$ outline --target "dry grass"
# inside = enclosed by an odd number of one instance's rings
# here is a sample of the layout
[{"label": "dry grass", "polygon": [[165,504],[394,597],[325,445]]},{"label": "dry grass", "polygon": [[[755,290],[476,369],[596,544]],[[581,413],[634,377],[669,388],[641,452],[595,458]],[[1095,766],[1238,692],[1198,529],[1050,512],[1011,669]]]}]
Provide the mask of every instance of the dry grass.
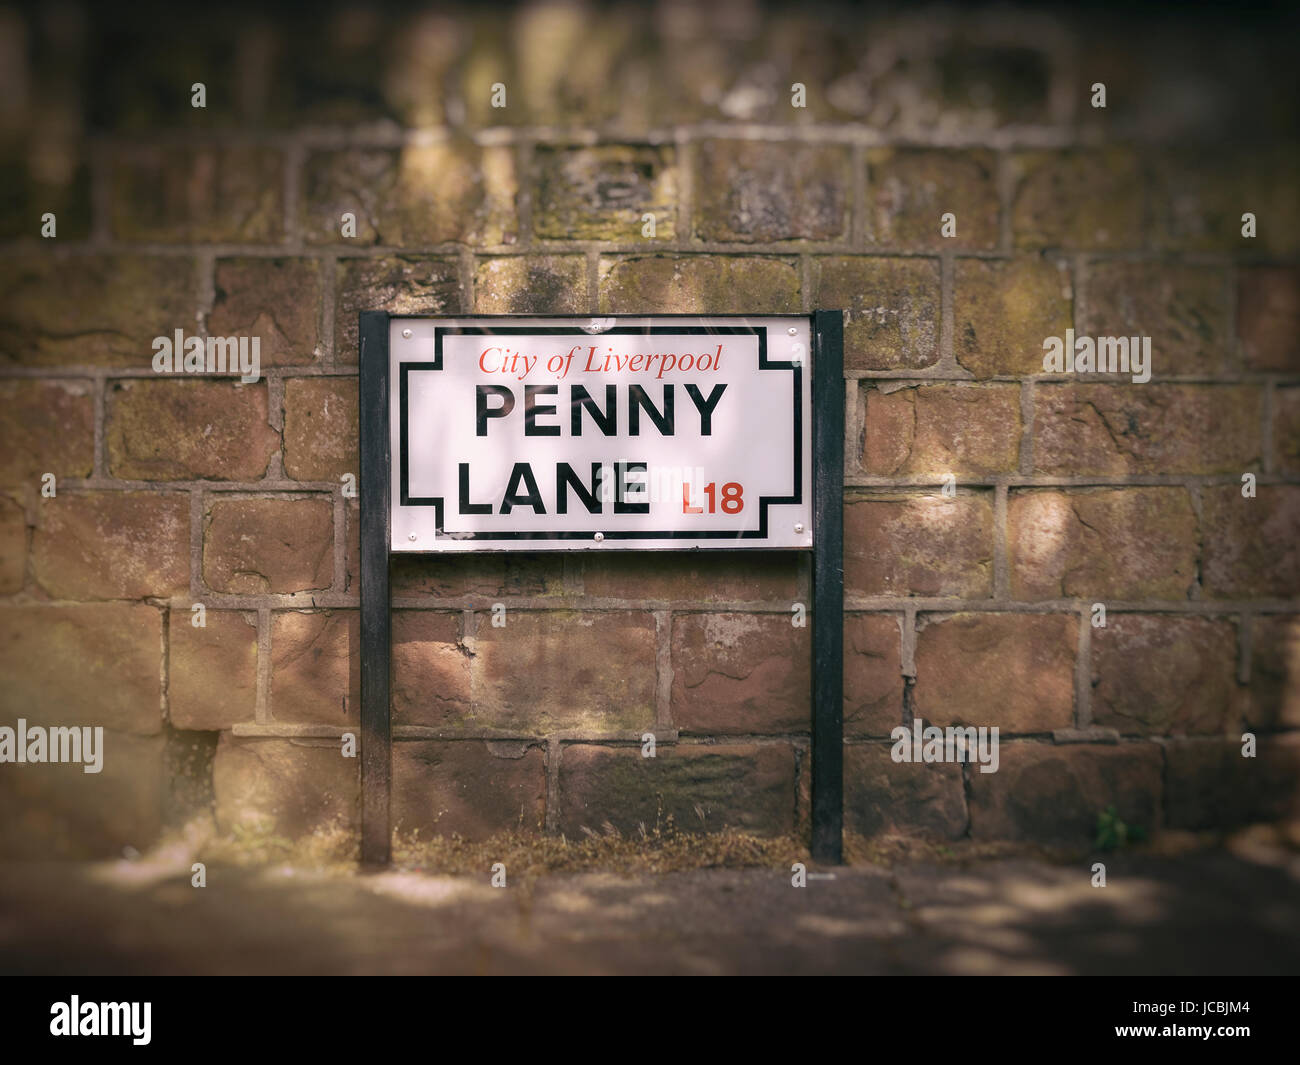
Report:
[{"label": "dry grass", "polygon": [[[627,836],[606,822],[599,833],[588,829],[580,839],[516,829],[474,842],[456,835],[422,838],[418,832],[394,832],[392,868],[441,875],[485,875],[496,862],[505,863],[511,882],[552,874],[595,873],[650,875],[700,869],[788,868],[797,861],[812,867],[806,839],[794,836],[760,837],[730,829],[706,833],[681,830],[668,818],[663,824]],[[351,875],[359,869],[359,844],[355,832],[336,823],[294,840],[276,835],[267,824],[253,822],[222,838],[205,833],[201,843],[191,839],[197,859],[244,866],[285,865]],[[979,843],[968,840],[941,842],[889,836],[869,838],[845,833],[844,862],[856,866],[872,865],[886,868],[921,863],[964,866],[1013,856],[1056,862],[1078,860],[1078,849],[1061,850],[1007,842]],[[1265,845],[1280,850],[1300,850],[1300,831],[1293,826],[1290,833],[1262,826],[1228,835],[1218,833],[1163,833],[1130,851],[1166,856],[1207,847]]]},{"label": "dry grass", "polygon": [[670,819],[665,825],[626,836],[606,823],[601,833],[589,832],[579,839],[520,832],[503,833],[484,841],[472,842],[456,836],[421,839],[416,832],[394,838],[393,865],[400,869],[445,874],[483,875],[496,862],[504,863],[512,879],[560,873],[603,872],[623,874],[656,874],[706,868],[788,868],[794,861],[808,861],[806,843],[791,837],[762,838],[731,830],[702,834],[677,830]]},{"label": "dry grass", "polygon": [[259,866],[285,864],[307,869],[343,872],[355,870],[360,856],[357,834],[340,823],[331,823],[307,835],[292,839],[276,835],[269,821],[251,821],[236,825],[229,835],[210,837],[201,844],[198,855],[204,861],[242,866]]},{"label": "dry grass", "polygon": [[[500,833],[481,841],[469,841],[457,835],[422,838],[418,832],[394,832],[392,868],[448,875],[482,875],[498,862],[504,863],[512,880],[558,873],[603,872],[630,874],[653,874],[703,868],[787,868],[796,861],[808,862],[807,843],[792,837],[765,838],[731,830],[703,834],[679,830],[670,816],[664,824],[627,836],[607,823],[600,832],[588,831],[579,840],[521,830]],[[294,840],[276,834],[266,823],[250,822],[226,836],[207,839],[199,849],[202,860],[245,866],[283,864],[326,871],[356,871],[360,853],[355,833],[336,823]]]}]

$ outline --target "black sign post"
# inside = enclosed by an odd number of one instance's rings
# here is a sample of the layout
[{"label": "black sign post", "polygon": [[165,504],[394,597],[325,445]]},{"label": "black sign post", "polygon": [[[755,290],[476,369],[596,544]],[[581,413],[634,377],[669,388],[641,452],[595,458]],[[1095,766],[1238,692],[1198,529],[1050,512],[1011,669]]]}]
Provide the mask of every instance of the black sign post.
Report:
[{"label": "black sign post", "polygon": [[812,821],[811,853],[814,860],[838,864],[842,861],[843,785],[843,520],[844,440],[843,316],[839,311],[817,311],[813,317],[813,493],[814,521],[812,639],[812,699],[813,703],[811,815]]},{"label": "black sign post", "polygon": [[389,397],[389,314],[380,310],[360,313],[359,343],[360,467],[359,473],[361,634],[360,643],[362,837],[360,858],[364,866],[386,866],[390,858],[391,728],[390,709],[391,628],[389,564],[391,547]]},{"label": "black sign post", "polygon": [[[391,723],[390,712],[391,612],[389,569],[391,552],[393,471],[390,426],[390,329],[393,316],[383,311],[362,311],[359,322],[361,686],[361,862],[366,867],[385,867],[391,858]],[[812,368],[812,510],[813,514],[812,693],[812,859],[835,864],[842,860],[842,809],[843,527],[842,516],[844,404],[842,312],[818,311],[811,316]],[[502,316],[456,316],[481,322],[486,334]],[[401,316],[416,321],[434,316]]]}]

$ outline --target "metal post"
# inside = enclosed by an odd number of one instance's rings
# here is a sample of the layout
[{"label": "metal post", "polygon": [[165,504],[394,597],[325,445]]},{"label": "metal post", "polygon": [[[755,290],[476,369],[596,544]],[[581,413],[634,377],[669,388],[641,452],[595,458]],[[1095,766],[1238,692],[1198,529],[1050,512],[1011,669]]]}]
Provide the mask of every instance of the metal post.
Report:
[{"label": "metal post", "polygon": [[814,466],[813,504],[814,520],[812,638],[812,694],[813,700],[811,813],[812,817],[811,855],[817,861],[840,864],[842,857],[843,797],[843,497],[844,441],[843,326],[842,311],[816,311],[813,316],[813,444]]},{"label": "metal post", "polygon": [[391,624],[390,615],[389,558],[391,539],[390,489],[389,390],[389,314],[380,310],[360,312],[360,467],[359,471],[361,636],[360,640],[361,742],[361,859],[364,866],[386,866],[390,859],[390,790],[391,768],[390,685]]}]

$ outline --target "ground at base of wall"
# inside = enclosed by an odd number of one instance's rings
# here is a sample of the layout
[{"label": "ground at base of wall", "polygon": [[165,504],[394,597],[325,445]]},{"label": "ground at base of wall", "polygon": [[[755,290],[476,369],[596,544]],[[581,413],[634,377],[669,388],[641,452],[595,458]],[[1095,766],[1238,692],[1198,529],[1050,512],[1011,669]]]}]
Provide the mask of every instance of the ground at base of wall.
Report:
[{"label": "ground at base of wall", "polygon": [[[487,875],[495,864],[505,865],[509,879],[568,873],[656,874],[701,869],[791,869],[795,862],[814,868],[806,839],[794,836],[761,837],[729,829],[705,834],[676,828],[669,817],[665,825],[627,836],[611,826],[576,838],[520,831],[500,833],[485,840],[471,841],[458,836],[422,838],[418,833],[394,832],[391,866],[394,870],[465,876]],[[886,834],[867,838],[848,831],[844,835],[844,865],[893,866],[921,861],[962,865],[999,858],[1032,858],[1056,865],[1102,859],[1116,851],[1172,858],[1196,850],[1222,846],[1234,851],[1267,849],[1300,852],[1300,820],[1250,826],[1228,831],[1161,831],[1151,838],[1129,843],[1100,822],[1094,841],[1055,847],[1012,841],[945,840]],[[253,824],[224,835],[215,834],[209,821],[200,818],[173,832],[149,853],[162,862],[204,861],[248,867],[279,865],[345,874],[358,870],[359,850],[356,834],[336,824],[290,840],[268,829]]]},{"label": "ground at base of wall", "polygon": [[0,863],[0,912],[16,919],[0,921],[0,971],[12,974],[739,974],[743,973],[1008,974],[1281,974],[1300,967],[1300,854],[1259,833],[1226,847],[1197,847],[1177,855],[1133,851],[1108,855],[1105,887],[1097,886],[1093,863],[1056,864],[1023,856],[948,863],[912,860],[887,868],[870,863],[810,871],[805,887],[794,887],[789,868],[697,869],[665,873],[549,873],[492,886],[488,875],[460,876],[396,870],[364,875],[280,866],[208,865],[203,888],[194,887],[189,868],[176,862]]}]

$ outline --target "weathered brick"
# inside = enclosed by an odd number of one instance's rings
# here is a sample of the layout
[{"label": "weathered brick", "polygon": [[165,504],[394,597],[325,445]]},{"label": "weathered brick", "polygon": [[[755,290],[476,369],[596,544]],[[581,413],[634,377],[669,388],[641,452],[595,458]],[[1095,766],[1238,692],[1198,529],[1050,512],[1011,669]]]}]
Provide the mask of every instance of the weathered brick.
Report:
[{"label": "weathered brick", "polygon": [[1012,491],[1008,509],[1008,554],[1012,595],[1019,599],[1086,598],[1091,600],[1156,598],[1185,600],[1196,579],[1198,525],[1186,490],[1178,486],[1085,491]]},{"label": "weathered brick", "polygon": [[643,214],[654,214],[655,240],[673,240],[676,236],[677,187],[678,181],[675,152],[671,146],[604,145],[590,148],[540,147],[536,150],[537,196],[533,220],[534,233],[540,238],[562,240],[605,240],[628,243],[643,239]]},{"label": "weathered brick", "polygon": [[276,612],[273,616],[271,634],[271,716],[278,722],[342,725],[359,724],[360,692],[360,628],[358,612],[345,610]]},{"label": "weathered brick", "polygon": [[576,255],[531,257],[513,256],[487,259],[479,263],[475,275],[475,312],[482,314],[537,314],[580,313],[589,307],[586,257]]},{"label": "weathered brick", "polygon": [[899,620],[894,616],[851,614],[844,617],[843,729],[846,736],[884,735],[902,722],[904,683],[901,668],[901,633]]},{"label": "weathered brick", "polygon": [[694,215],[694,237],[705,241],[762,243],[786,240],[837,241],[848,235],[850,201],[849,154],[847,146],[720,140],[698,145],[694,187],[697,205]]},{"label": "weathered brick", "polygon": [[938,261],[928,259],[831,257],[814,259],[818,307],[844,310],[844,362],[847,370],[920,369],[934,364],[939,357],[940,307],[940,274]]},{"label": "weathered brick", "polygon": [[976,476],[1018,469],[1022,428],[1019,387],[1008,383],[971,387],[936,383],[886,392],[874,387],[866,391],[862,465],[867,473],[885,476]]},{"label": "weathered brick", "polygon": [[268,243],[284,239],[284,161],[281,151],[263,146],[143,146],[119,150],[112,164],[112,198],[111,221],[114,236],[128,240],[187,243],[198,241]]},{"label": "weathered brick", "polygon": [[204,523],[203,574],[204,584],[213,591],[240,594],[289,593],[330,588],[333,578],[333,537],[332,504],[325,498],[296,499],[210,499]]},{"label": "weathered brick", "polygon": [[[874,15],[861,22],[845,24],[845,9],[824,8],[826,23],[813,29],[809,22],[813,9],[790,10],[790,19],[817,35],[797,69],[818,79],[817,99],[824,93],[835,108],[823,120],[843,121],[847,117],[873,130],[886,130],[903,140],[961,135],[966,138],[1011,124],[1042,125],[1054,121],[1050,99],[1052,57],[1040,42],[1010,41],[975,32],[949,32],[932,19]],[[870,59],[850,42],[869,41]]]},{"label": "weathered brick", "polygon": [[0,702],[7,725],[20,717],[41,725],[98,726],[117,732],[151,735],[161,732],[161,612],[152,606],[125,604],[91,604],[65,607],[33,606],[0,606],[0,657],[5,683],[0,691]]},{"label": "weathered brick", "polygon": [[[92,87],[85,97],[86,118],[96,130],[118,130],[146,136],[164,130],[206,131],[257,120],[251,109],[242,106],[249,98],[245,83],[258,80],[258,72],[247,68],[248,51],[238,45],[244,27],[213,9],[186,13],[183,34],[177,33],[177,25],[158,12],[133,15],[122,12],[80,30],[86,47],[76,46],[76,66],[85,85]],[[200,76],[206,83],[206,107],[193,108],[190,85]]]},{"label": "weathered brick", "polygon": [[982,378],[999,374],[1035,374],[1043,372],[1043,340],[1053,336],[1063,338],[1072,321],[1073,288],[1064,262],[1030,258],[1019,258],[1006,262],[961,259],[956,262],[954,286],[954,355],[959,365]]},{"label": "weathered brick", "polygon": [[[369,123],[389,128],[398,114],[396,95],[398,80],[411,76],[403,61],[407,48],[428,44],[427,33],[414,40],[407,37],[407,26],[377,10],[326,9],[309,19],[298,20],[284,30],[291,38],[274,51],[270,72],[267,119],[276,125],[319,124],[330,126],[357,126]],[[442,84],[436,80],[424,86],[425,92],[442,93]],[[453,36],[441,43],[443,47],[457,39]]]},{"label": "weathered brick", "polygon": [[[454,87],[458,98],[464,102],[466,127],[470,129],[525,124],[530,114],[519,90],[518,79],[512,75],[513,52],[510,23],[498,13],[483,9],[478,17],[471,20],[464,52],[455,75]],[[492,103],[494,88],[499,83],[507,86],[506,107],[494,107]]]},{"label": "weathered brick", "polygon": [[22,506],[14,500],[0,495],[0,595],[11,595],[21,590],[24,580],[27,551],[27,530],[25,514]]},{"label": "weathered brick", "polygon": [[1246,711],[1248,724],[1254,728],[1271,729],[1300,727],[1300,615],[1262,615],[1253,619],[1251,633],[1250,683],[1246,695]]},{"label": "weathered brick", "polygon": [[1274,392],[1273,407],[1273,451],[1276,470],[1285,474],[1300,474],[1300,388],[1279,388]]},{"label": "weathered brick", "polygon": [[[942,46],[937,47],[933,37],[921,47],[932,48],[936,77],[908,77],[908,81],[920,81],[927,114],[934,115],[933,107],[940,108],[936,123],[942,128],[985,130],[1008,125],[1032,124],[1045,125],[1052,121],[1051,97],[1053,56],[1038,43],[1007,42],[976,32],[946,35]],[[913,85],[911,107],[920,104]]]},{"label": "weathered brick", "polygon": [[560,830],[568,836],[580,838],[584,827],[598,833],[607,821],[625,835],[637,835],[641,824],[649,830],[666,825],[669,817],[679,830],[706,832],[728,827],[764,836],[788,834],[793,828],[795,797],[795,771],[793,749],[784,744],[750,744],[657,746],[655,758],[643,758],[639,747],[565,746],[560,763]]},{"label": "weathered brick", "polygon": [[[35,771],[0,772],[0,802],[6,814],[0,821],[0,856],[28,860],[120,858],[127,845],[144,852],[159,839],[167,784],[163,772],[164,738],[158,735],[140,736],[106,730],[102,735],[103,763],[99,773],[87,774],[81,764],[49,764]],[[77,716],[78,724],[87,719]]]},{"label": "weathered brick", "polygon": [[320,357],[322,340],[318,323],[318,309],[322,298],[321,265],[314,260],[287,258],[219,258],[215,267],[215,291],[213,305],[207,319],[208,335],[258,337],[260,365],[264,367],[311,365]]},{"label": "weathered brick", "polygon": [[1161,750],[1154,742],[1113,745],[1072,744],[1063,746],[1026,742],[1001,744],[997,773],[971,772],[971,836],[977,840],[1025,840],[1040,843],[1090,847],[1096,836],[1098,814],[1113,805],[1121,820],[1150,834],[1161,826],[1162,766]]},{"label": "weathered brick", "polygon": [[210,818],[212,803],[212,767],[220,736],[220,730],[181,730],[173,728],[166,732],[163,767],[166,789],[163,808],[164,826],[172,830],[183,830],[197,818]]},{"label": "weathered brick", "polygon": [[391,564],[391,587],[393,596],[425,595],[443,598],[478,596],[495,598],[557,596],[564,593],[563,560],[547,554],[529,555],[499,553],[474,555],[448,554],[427,556],[396,555]]},{"label": "weathered brick", "polygon": [[890,745],[852,744],[844,747],[844,810],[845,828],[865,837],[888,835],[954,840],[964,836],[967,819],[961,767],[954,763],[897,763],[892,760]]},{"label": "weathered brick", "polygon": [[469,840],[480,840],[507,831],[539,831],[544,827],[547,785],[544,748],[520,743],[469,741],[400,741],[393,746],[392,822],[396,833],[417,832],[421,838],[456,835]]},{"label": "weathered brick", "polygon": [[[1256,214],[1258,222],[1257,236],[1249,242],[1278,257],[1294,257],[1300,250],[1300,205],[1294,192],[1300,185],[1300,156],[1293,138],[1284,137],[1275,139],[1250,154],[1248,159],[1228,158],[1229,164],[1235,164],[1243,185],[1243,192],[1237,206],[1245,205]],[[1294,115],[1282,119],[1282,125],[1289,125],[1293,120]],[[1239,209],[1237,219],[1239,235],[1241,222]]]},{"label": "weathered brick", "polygon": [[[359,588],[360,574],[360,522],[359,499],[352,499],[345,502],[344,512],[345,532],[345,590],[355,591]],[[390,591],[394,565],[390,559]]]},{"label": "weathered brick", "polygon": [[283,739],[240,737],[222,731],[213,766],[216,825],[223,834],[238,830],[267,831],[284,838],[297,839],[338,826],[355,831],[359,823],[359,759],[341,757],[338,739]]},{"label": "weathered brick", "polygon": [[1300,270],[1286,267],[1246,267],[1239,272],[1237,290],[1237,318],[1236,327],[1246,364],[1251,369],[1294,373],[1300,369]]},{"label": "weathered brick", "polygon": [[[528,124],[565,126],[580,118],[591,125],[615,120],[626,109],[637,110],[636,96],[647,93],[644,63],[628,55],[629,46],[640,49],[649,36],[648,14],[635,6],[616,10],[563,4],[551,4],[496,11],[483,7],[472,25],[455,88],[466,104],[466,121],[470,128]],[[507,86],[506,107],[492,107],[492,86],[499,81]]]},{"label": "weathered brick", "polygon": [[461,639],[459,615],[425,610],[400,610],[393,613],[392,632],[392,708],[394,724],[446,727],[472,727],[476,724],[471,701],[470,657]]},{"label": "weathered brick", "polygon": [[1243,166],[1237,152],[1224,153],[1183,150],[1161,152],[1151,163],[1153,190],[1151,201],[1155,242],[1162,249],[1209,252],[1253,249],[1259,238],[1242,237],[1242,214],[1248,205],[1259,205],[1260,201],[1244,195]]},{"label": "weathered brick", "polygon": [[1062,384],[1038,384],[1034,392],[1034,471],[1065,476],[1084,474],[1209,474],[1241,471],[1259,465],[1262,390],[1249,386]]},{"label": "weathered brick", "polygon": [[146,492],[59,493],[58,497],[41,501],[32,548],[33,570],[37,584],[52,598],[62,599],[135,598],[185,594],[189,588],[189,502],[187,494]]},{"label": "weathered brick", "polygon": [[[754,8],[746,16],[743,30],[726,8],[689,11],[684,5],[675,9],[659,8],[663,25],[670,17],[675,24],[672,38],[655,58],[665,80],[654,87],[665,95],[653,98],[656,106],[676,115],[685,111],[700,118],[804,127],[824,122],[862,121],[863,53],[853,42],[868,40],[873,36],[856,11],[815,6]],[[803,94],[795,107],[795,78]]]},{"label": "weathered brick", "polygon": [[708,120],[780,121],[789,111],[788,85],[784,101],[776,90],[778,72],[774,66],[755,66],[746,73],[745,52],[724,25],[726,16],[718,9],[691,8],[683,6],[658,8],[654,13],[664,44],[653,57],[663,76],[651,79],[644,94],[652,121],[662,115],[675,115],[680,122]]},{"label": "weathered brick", "polygon": [[28,139],[0,135],[0,156],[6,163],[0,170],[0,239],[7,240],[41,237],[44,227],[43,215],[48,212],[56,216],[56,240],[82,240],[89,235],[91,218],[89,157],[87,149],[65,133],[53,130],[35,130]]},{"label": "weathered brick", "polygon": [[1296,784],[1300,770],[1300,736],[1292,734],[1260,739],[1254,758],[1243,757],[1241,738],[1170,741],[1166,750],[1165,810],[1170,828],[1200,830],[1232,827],[1255,822],[1271,821],[1300,815]]},{"label": "weathered brick", "polygon": [[[996,161],[993,152],[981,149],[961,152],[923,149],[878,148],[867,151],[867,187],[871,213],[871,240],[882,247],[972,250],[993,250],[999,241],[999,209],[995,177]],[[955,215],[955,236],[945,237],[942,232],[942,215],[950,212]]]},{"label": "weathered brick", "polygon": [[456,260],[433,258],[401,257],[376,259],[362,258],[340,260],[336,268],[337,295],[334,328],[334,348],[336,363],[356,365],[359,356],[358,337],[358,317],[361,310],[385,310],[393,314],[451,314],[462,310],[462,298]]},{"label": "weathered brick", "polygon": [[235,722],[253,721],[256,709],[258,639],[256,614],[205,609],[203,627],[194,627],[192,611],[179,606],[170,611],[169,638],[168,704],[171,724],[178,729],[203,730],[229,729]]},{"label": "weathered brick", "polygon": [[[381,78],[365,77],[360,84],[369,90],[381,84],[385,102],[403,125],[414,128],[427,128],[447,124],[449,120],[445,85],[458,60],[469,45],[470,28],[450,12],[426,10],[379,23],[391,27],[391,39],[384,51],[375,50],[351,37],[350,43],[383,70]],[[355,104],[358,93],[344,89],[339,101],[347,100]],[[319,94],[319,80],[313,77],[304,87],[314,94]]]},{"label": "weathered brick", "polygon": [[800,558],[791,552],[746,552],[740,553],[697,553],[689,552],[625,553],[583,557],[583,585],[586,596],[594,598],[636,599],[668,601],[787,601],[792,604],[798,597]]},{"label": "weathered brick", "polygon": [[1151,337],[1153,375],[1219,373],[1229,351],[1227,285],[1222,267],[1163,264],[1155,270],[1150,263],[1099,262],[1089,267],[1086,323],[1078,326],[1078,335]]},{"label": "weathered brick", "polygon": [[148,368],[153,356],[152,341],[155,336],[171,336],[176,328],[193,328],[197,303],[193,260],[171,257],[103,256],[69,257],[52,256],[21,256],[0,262],[0,363],[25,366],[104,365]]},{"label": "weathered brick", "polygon": [[1078,634],[1078,619],[1071,615],[976,613],[918,619],[914,714],[933,725],[997,726],[1003,734],[1042,733],[1069,727],[1074,723],[1074,671]]},{"label": "weathered brick", "polygon": [[94,413],[91,383],[86,381],[47,381],[31,379],[0,381],[0,483],[12,487],[25,486],[39,491],[43,473],[53,473],[57,479],[89,477],[93,468],[94,446]]},{"label": "weathered brick", "polygon": [[1091,632],[1092,716],[1095,725],[1114,728],[1124,735],[1220,734],[1235,724],[1242,712],[1236,683],[1237,627],[1227,619],[1149,615],[1111,614],[1105,627]]},{"label": "weathered brick", "polygon": [[308,377],[288,379],[285,383],[284,404],[284,469],[289,477],[302,481],[338,481],[345,473],[358,477],[359,413],[357,379],[350,377]]},{"label": "weathered brick", "polygon": [[[566,729],[600,733],[647,728],[655,721],[656,655],[655,619],[650,615],[632,612],[602,613],[512,611],[507,608],[504,627],[492,627],[490,612],[477,618],[478,629],[471,647],[475,655],[471,665],[476,716],[481,726],[535,734]],[[598,647],[599,656],[583,650]]]},{"label": "weathered brick", "polygon": [[1119,146],[1089,151],[1068,150],[1014,153],[1010,161],[1012,187],[1011,220],[1014,244],[1020,248],[1058,248],[1109,249],[1142,247],[1145,238],[1144,209],[1145,183],[1135,153]]},{"label": "weathered brick", "polygon": [[992,592],[993,518],[991,494],[960,494],[950,499],[937,495],[846,499],[844,510],[845,539],[844,554],[846,592],[855,595],[988,597]]},{"label": "weathered brick", "polygon": [[810,678],[809,627],[795,628],[787,615],[683,614],[672,618],[671,648],[673,671],[671,702],[673,722],[683,733],[704,735],[806,732],[810,727]]},{"label": "weathered brick", "polygon": [[[1231,152],[1173,151],[1154,164],[1155,186],[1152,198],[1156,241],[1162,247],[1190,251],[1264,251],[1279,255],[1293,254],[1300,246],[1300,213],[1293,190],[1300,184],[1300,168],[1292,145],[1264,146],[1258,150],[1235,145]],[[1256,235],[1244,237],[1242,215],[1248,211],[1256,215]]]},{"label": "weathered brick", "polygon": [[1202,488],[1203,518],[1203,548],[1202,581],[1207,596],[1214,598],[1289,598],[1300,595],[1300,540],[1296,534],[1300,526],[1300,485],[1258,485],[1256,498],[1243,498],[1241,484]]},{"label": "weathered brick", "polygon": [[766,313],[797,313],[800,309],[800,280],[794,261],[780,259],[731,256],[650,255],[637,257],[600,258],[600,309],[607,313],[752,313],[759,307]]},{"label": "weathered brick", "polygon": [[[517,181],[512,150],[505,146],[483,148],[466,141],[409,147],[400,150],[360,149],[315,152],[307,158],[304,173],[304,193],[299,222],[307,242],[418,247],[446,243],[468,243],[480,246],[513,243],[517,238]],[[356,216],[356,237],[342,237],[342,217],[347,212]]]},{"label": "weathered brick", "polygon": [[218,380],[152,380],[130,379],[112,381],[107,388],[106,445],[110,475],[135,480],[178,480],[201,479],[248,481],[262,479],[280,443],[279,434],[268,425],[268,396],[265,381],[253,386]]}]

